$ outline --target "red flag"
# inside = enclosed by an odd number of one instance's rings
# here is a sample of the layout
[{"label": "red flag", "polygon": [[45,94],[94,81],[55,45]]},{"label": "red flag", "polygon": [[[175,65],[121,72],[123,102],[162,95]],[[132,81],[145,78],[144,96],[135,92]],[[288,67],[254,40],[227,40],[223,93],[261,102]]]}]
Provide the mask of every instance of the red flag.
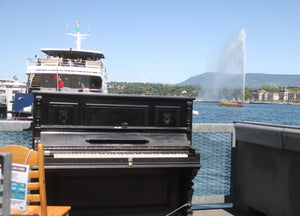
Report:
[{"label": "red flag", "polygon": [[56,80],[60,78],[60,76],[59,75],[55,75],[54,80]]},{"label": "red flag", "polygon": [[60,79],[58,83],[58,87],[61,88],[65,87],[64,86],[64,82]]}]

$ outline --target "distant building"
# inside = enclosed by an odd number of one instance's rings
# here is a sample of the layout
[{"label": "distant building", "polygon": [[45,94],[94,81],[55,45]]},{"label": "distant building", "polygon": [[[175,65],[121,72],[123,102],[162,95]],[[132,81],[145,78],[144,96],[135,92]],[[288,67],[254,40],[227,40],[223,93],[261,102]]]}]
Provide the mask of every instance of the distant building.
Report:
[{"label": "distant building", "polygon": [[279,93],[277,92],[268,92],[265,90],[258,90],[252,93],[251,100],[254,101],[263,101],[261,102],[273,101],[280,102],[278,101],[284,102],[291,101],[300,100],[300,92],[292,91],[285,89],[283,91],[282,89]]},{"label": "distant building", "polygon": [[279,98],[279,93],[275,92],[271,94],[273,94],[273,100],[275,101],[279,101],[280,97]]},{"label": "distant building", "polygon": [[296,100],[296,94],[297,96],[296,92],[288,92],[288,99],[289,101]]},{"label": "distant building", "polygon": [[256,101],[265,101],[266,99],[265,100],[266,95],[264,94],[268,93],[264,90],[258,90],[252,93],[252,95],[251,100]]},{"label": "distant building", "polygon": [[280,93],[274,92],[267,92],[265,93],[267,96],[267,101],[279,101],[279,97],[280,99],[279,94]]},{"label": "distant building", "polygon": [[288,96],[289,92],[285,89],[286,90],[281,90],[279,93],[279,100],[283,102],[288,100]]},{"label": "distant building", "polygon": [[300,100],[300,92],[297,92],[296,95],[296,100]]}]

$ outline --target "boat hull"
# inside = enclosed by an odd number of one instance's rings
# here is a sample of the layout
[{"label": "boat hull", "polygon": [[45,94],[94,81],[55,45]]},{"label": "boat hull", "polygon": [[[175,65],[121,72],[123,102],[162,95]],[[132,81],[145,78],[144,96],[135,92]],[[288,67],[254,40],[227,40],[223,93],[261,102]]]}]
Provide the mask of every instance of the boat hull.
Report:
[{"label": "boat hull", "polygon": [[218,106],[227,107],[244,107],[242,106],[244,105],[239,102],[222,102],[218,104]]}]

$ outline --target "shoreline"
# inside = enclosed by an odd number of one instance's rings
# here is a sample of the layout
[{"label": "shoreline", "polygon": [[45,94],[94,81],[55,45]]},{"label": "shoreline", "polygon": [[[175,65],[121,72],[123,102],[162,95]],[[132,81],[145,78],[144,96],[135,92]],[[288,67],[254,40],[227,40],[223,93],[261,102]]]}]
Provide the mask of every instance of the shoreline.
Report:
[{"label": "shoreline", "polygon": [[[300,102],[282,102],[274,101],[270,102],[258,101],[246,101],[241,103],[246,104],[268,104],[283,105],[300,105]],[[198,99],[194,100],[194,102],[205,103],[219,103],[219,101],[215,101],[203,100],[196,100]]]}]

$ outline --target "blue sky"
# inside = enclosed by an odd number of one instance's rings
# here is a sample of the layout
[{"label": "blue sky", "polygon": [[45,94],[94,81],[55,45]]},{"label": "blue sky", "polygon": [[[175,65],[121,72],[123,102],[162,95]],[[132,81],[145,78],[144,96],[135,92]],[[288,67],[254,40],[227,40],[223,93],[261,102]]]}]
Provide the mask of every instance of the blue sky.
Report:
[{"label": "blue sky", "polygon": [[56,0],[46,1],[26,0],[0,0],[0,60],[0,79],[12,78],[16,74],[21,81],[26,81],[26,59],[31,58],[36,54],[42,57],[41,48],[75,48],[75,38],[65,34],[68,25],[69,32],[75,33],[76,21],[81,23],[81,33],[86,33],[90,30],[91,36],[82,41],[82,48],[102,51],[106,57],[103,61],[108,72],[108,81],[141,82],[157,82],[174,84],[205,72],[217,71],[218,62],[223,49],[237,36],[241,29],[246,29],[246,73],[300,74],[300,1],[284,0],[180,0],[93,0],[78,1]]}]

